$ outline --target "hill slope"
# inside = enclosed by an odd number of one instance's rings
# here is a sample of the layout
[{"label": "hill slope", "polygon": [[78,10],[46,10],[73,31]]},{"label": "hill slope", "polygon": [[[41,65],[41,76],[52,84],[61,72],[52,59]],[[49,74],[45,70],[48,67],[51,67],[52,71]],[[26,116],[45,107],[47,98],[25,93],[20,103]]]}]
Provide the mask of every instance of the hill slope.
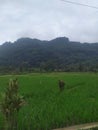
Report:
[{"label": "hill slope", "polygon": [[43,41],[36,39],[27,38],[23,38],[19,39],[13,43],[9,42],[7,42],[0,46],[0,64],[1,68],[4,67],[18,69],[23,70],[35,68],[39,68],[42,70],[53,70],[72,71],[81,71],[96,70],[98,65],[98,43],[89,44],[89,43],[83,43],[69,41],[69,39],[65,37],[61,37],[48,41]]}]

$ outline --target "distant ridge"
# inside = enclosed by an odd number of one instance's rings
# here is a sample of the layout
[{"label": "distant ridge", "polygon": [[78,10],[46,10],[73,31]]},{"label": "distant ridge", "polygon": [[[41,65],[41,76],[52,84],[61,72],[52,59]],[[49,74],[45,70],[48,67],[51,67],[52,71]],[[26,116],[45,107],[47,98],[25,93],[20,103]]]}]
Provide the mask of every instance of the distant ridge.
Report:
[{"label": "distant ridge", "polygon": [[79,42],[71,41],[66,37],[59,37],[49,41],[36,39],[28,38],[21,38],[12,43],[13,42],[7,42],[0,46],[0,69],[5,68],[13,70],[21,71],[26,70],[33,70],[35,69],[49,71],[93,71],[97,71],[98,65],[98,43],[88,44],[90,43],[83,43],[83,44]]}]

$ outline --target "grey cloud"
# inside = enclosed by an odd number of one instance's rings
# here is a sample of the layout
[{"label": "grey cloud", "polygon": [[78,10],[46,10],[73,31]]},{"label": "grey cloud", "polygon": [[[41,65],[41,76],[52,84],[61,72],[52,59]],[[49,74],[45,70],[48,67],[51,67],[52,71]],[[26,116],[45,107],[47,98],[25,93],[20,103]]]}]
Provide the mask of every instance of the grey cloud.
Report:
[{"label": "grey cloud", "polygon": [[[84,42],[97,42],[98,40],[97,36],[98,34],[98,24],[97,26],[98,20],[97,21],[98,14],[98,10],[80,6],[78,6],[66,3],[60,0],[11,0],[0,0],[0,43],[4,42],[5,41],[13,41],[21,37],[29,37],[43,39],[49,39],[47,40],[60,36],[66,36],[70,38],[70,40],[72,40]],[[78,2],[87,4],[91,5],[98,6],[98,4],[97,0],[93,1],[87,0],[77,0],[79,1]],[[72,0],[76,2],[77,2],[76,0]]]}]

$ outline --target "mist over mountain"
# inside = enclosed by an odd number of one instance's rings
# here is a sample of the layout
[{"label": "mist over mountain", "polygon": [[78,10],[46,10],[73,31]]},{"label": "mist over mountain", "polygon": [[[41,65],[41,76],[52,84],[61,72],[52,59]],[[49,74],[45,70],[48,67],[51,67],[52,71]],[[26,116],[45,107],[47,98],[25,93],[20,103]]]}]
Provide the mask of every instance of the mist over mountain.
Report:
[{"label": "mist over mountain", "polygon": [[58,37],[58,38],[48,41],[41,40],[28,38],[21,38],[14,42],[15,43],[7,42],[0,46],[0,70],[3,70],[3,68],[8,68],[6,69],[11,70],[24,71],[29,70],[31,71],[35,69],[42,71],[97,71],[98,69],[98,43],[83,43],[72,41],[65,37]]}]

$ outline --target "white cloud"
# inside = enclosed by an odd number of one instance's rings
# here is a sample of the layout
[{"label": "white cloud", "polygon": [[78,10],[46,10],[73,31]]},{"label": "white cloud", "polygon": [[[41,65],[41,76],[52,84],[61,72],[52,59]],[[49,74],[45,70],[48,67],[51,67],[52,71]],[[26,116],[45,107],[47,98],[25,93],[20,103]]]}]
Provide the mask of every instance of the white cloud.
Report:
[{"label": "white cloud", "polygon": [[[85,42],[98,42],[98,36],[97,38],[98,32],[98,19],[97,21],[98,14],[98,10],[86,7],[73,5],[71,4],[66,3],[60,0],[10,0],[4,0],[2,1],[0,0],[0,43],[2,43],[6,41],[13,41],[21,37],[29,37],[43,39],[50,39],[61,36],[66,36],[70,38],[70,40]],[[98,4],[97,0],[92,1],[90,0],[78,0],[78,2],[87,4],[95,6],[98,6]],[[77,2],[77,0],[73,0],[71,1]]]}]

